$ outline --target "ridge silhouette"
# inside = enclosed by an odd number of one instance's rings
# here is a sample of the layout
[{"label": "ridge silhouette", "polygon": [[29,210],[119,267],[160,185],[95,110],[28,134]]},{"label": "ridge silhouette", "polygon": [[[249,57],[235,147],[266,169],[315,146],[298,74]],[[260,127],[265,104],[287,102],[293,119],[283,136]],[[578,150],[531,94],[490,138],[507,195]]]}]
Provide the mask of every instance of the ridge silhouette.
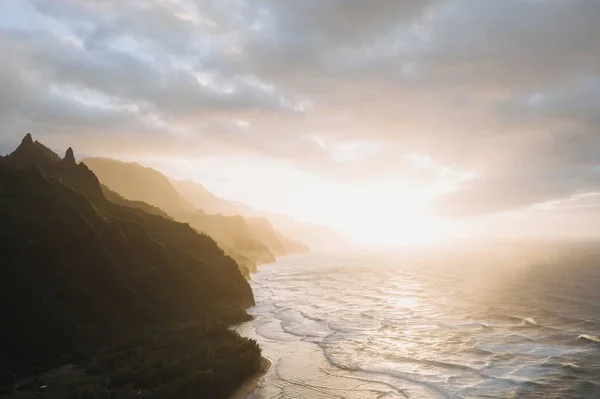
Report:
[{"label": "ridge silhouette", "polygon": [[306,252],[310,249],[303,244],[288,238],[276,231],[270,223],[262,223],[236,215],[210,214],[203,209],[198,209],[180,194],[172,182],[164,175],[157,170],[134,163],[127,163],[105,158],[86,158],[82,162],[88,165],[99,177],[102,183],[123,197],[131,200],[142,201],[162,209],[175,220],[188,223],[197,230],[213,237],[226,252],[236,260],[247,278],[261,264],[275,262],[275,257],[302,252]]},{"label": "ridge silhouette", "polygon": [[[244,309],[254,304],[252,292],[237,265],[209,236],[200,234],[188,225],[160,215],[159,210],[128,201],[103,188],[94,173],[83,163],[77,163],[72,149],[68,149],[63,160],[28,134],[16,150],[0,160],[0,327],[0,386],[14,387],[22,378],[70,363],[82,369],[113,355],[121,344],[131,348],[131,353],[116,366],[102,366],[95,373],[78,371],[78,377],[93,390],[107,390],[122,398],[143,388],[149,397],[224,397],[259,366],[260,351],[256,343],[227,330],[227,325],[249,319]],[[107,384],[123,366],[132,370],[130,377],[119,386]],[[159,371],[148,369],[147,362],[157,362]],[[155,372],[165,374],[152,379]]]}]

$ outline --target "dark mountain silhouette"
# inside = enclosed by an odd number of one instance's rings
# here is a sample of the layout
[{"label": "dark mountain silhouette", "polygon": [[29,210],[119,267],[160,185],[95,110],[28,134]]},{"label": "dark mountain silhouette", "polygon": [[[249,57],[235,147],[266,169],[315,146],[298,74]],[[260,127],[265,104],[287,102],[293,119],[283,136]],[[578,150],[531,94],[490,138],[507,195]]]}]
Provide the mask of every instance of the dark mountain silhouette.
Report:
[{"label": "dark mountain silhouette", "polygon": [[77,162],[70,148],[63,159],[27,135],[13,153],[0,159],[0,340],[0,385],[8,392],[24,377],[65,364],[77,364],[77,384],[66,387],[66,382],[56,382],[54,389],[70,389],[69,394],[54,397],[139,397],[140,393],[149,398],[176,397],[212,398],[225,397],[242,381],[259,367],[260,351],[255,343],[227,330],[226,325],[248,319],[244,309],[254,304],[252,292],[233,259],[225,255],[212,238],[198,233],[188,225],[163,217],[162,211],[140,202],[129,201],[102,187],[94,174],[85,164]]},{"label": "dark mountain silhouette", "polygon": [[[255,271],[257,265],[274,262],[276,256],[308,251],[307,247],[290,239],[275,231],[271,225],[250,223],[239,215],[231,215],[227,216],[220,213],[212,214],[208,211],[218,209],[209,205],[207,209],[198,209],[181,196],[168,178],[152,168],[144,167],[136,163],[128,163],[102,158],[86,158],[82,162],[88,165],[99,177],[102,182],[108,187],[129,200],[139,200],[162,209],[175,219],[186,222],[199,231],[207,234],[214,238],[228,254],[234,258],[242,268],[243,273],[249,273]],[[217,198],[205,189],[205,198]]]},{"label": "dark mountain silhouette", "polygon": [[28,133],[23,139],[19,147],[5,159],[9,159],[12,167],[24,169],[34,166],[40,169],[51,167],[61,161],[61,159],[58,155],[38,141],[34,141],[30,133]]}]

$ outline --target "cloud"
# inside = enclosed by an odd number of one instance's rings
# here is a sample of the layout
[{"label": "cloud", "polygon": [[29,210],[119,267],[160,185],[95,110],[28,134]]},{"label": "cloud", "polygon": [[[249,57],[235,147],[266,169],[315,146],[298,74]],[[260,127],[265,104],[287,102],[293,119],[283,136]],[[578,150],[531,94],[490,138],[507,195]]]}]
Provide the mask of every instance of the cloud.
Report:
[{"label": "cloud", "polygon": [[[598,164],[600,85],[600,2],[589,0],[440,0],[416,1],[308,0],[274,1],[212,0],[93,1],[89,0],[25,1],[7,0],[5,18],[0,17],[0,89],[0,119],[4,133],[0,143],[14,142],[28,130],[52,144],[74,143],[85,152],[139,151],[197,156],[258,156],[285,160],[299,168],[317,171],[335,180],[363,181],[393,176],[416,185],[436,185],[445,181],[443,170],[455,170],[478,177],[453,181],[452,190],[438,199],[438,212],[455,216],[487,213],[522,207],[598,188]],[[408,160],[407,155],[416,153],[432,158],[440,168],[424,170]]]}]

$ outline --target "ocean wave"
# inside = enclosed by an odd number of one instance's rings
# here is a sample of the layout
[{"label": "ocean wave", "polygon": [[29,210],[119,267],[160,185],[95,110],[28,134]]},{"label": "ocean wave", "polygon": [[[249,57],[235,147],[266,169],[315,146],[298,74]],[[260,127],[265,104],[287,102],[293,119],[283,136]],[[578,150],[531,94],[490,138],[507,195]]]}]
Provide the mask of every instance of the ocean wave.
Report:
[{"label": "ocean wave", "polygon": [[287,332],[286,332],[281,324],[281,320],[268,320],[266,321],[255,321],[255,328],[256,334],[260,336],[273,341],[282,342],[289,342],[298,339]]},{"label": "ocean wave", "polygon": [[523,317],[507,314],[499,312],[495,312],[491,311],[493,312],[483,312],[482,314],[489,318],[491,318],[495,320],[509,322],[521,322],[523,321]]},{"label": "ocean wave", "polygon": [[588,372],[581,366],[572,362],[566,361],[561,357],[547,357],[540,365],[545,368],[555,370],[561,373],[561,377],[568,379],[573,378],[573,374],[587,374]]},{"label": "ocean wave", "polygon": [[301,311],[290,308],[286,308],[283,310],[275,313],[272,317],[280,321],[281,329],[286,333],[302,339],[308,339],[323,338],[331,334],[332,332],[327,323],[320,319],[316,318],[307,317],[307,315]]},{"label": "ocean wave", "polygon": [[[580,382],[597,380],[600,357],[594,346],[600,344],[600,321],[595,304],[580,300],[579,292],[568,292],[575,301],[557,301],[554,290],[562,294],[562,286],[531,290],[531,284],[538,284],[537,279],[507,292],[492,292],[487,296],[461,296],[460,291],[448,296],[456,287],[452,279],[415,270],[410,280],[395,271],[385,274],[368,272],[355,275],[340,268],[333,273],[327,272],[327,266],[319,263],[309,266],[289,262],[280,265],[268,272],[281,274],[281,278],[265,280],[263,268],[251,283],[257,286],[257,306],[251,311],[256,317],[253,322],[260,337],[271,337],[260,343],[266,348],[277,352],[282,347],[273,341],[299,341],[299,347],[312,347],[319,352],[319,367],[323,368],[322,382],[327,381],[327,373],[332,371],[375,382],[389,383],[402,389],[408,387],[418,392],[431,391],[421,397],[527,397],[532,392],[552,392],[566,398],[583,397]],[[419,306],[413,308],[403,307],[402,297],[416,297]],[[296,276],[303,267],[307,268],[299,280]],[[303,287],[291,292],[288,285]],[[597,392],[599,387],[589,386],[590,392]]]},{"label": "ocean wave", "polygon": [[588,334],[580,334],[578,337],[579,340],[583,340],[595,343],[600,344],[600,337],[594,335]]},{"label": "ocean wave", "polygon": [[306,319],[317,322],[326,322],[326,319],[325,319],[321,317],[310,315],[302,311],[300,311],[300,314]]},{"label": "ocean wave", "polygon": [[423,359],[406,357],[390,356],[389,359],[398,362],[402,362],[414,364],[420,364],[425,366],[434,367],[451,370],[469,371],[470,372],[477,373],[480,371],[473,367],[467,365],[455,363],[440,361],[429,359]]},{"label": "ocean wave", "polygon": [[581,368],[581,367],[575,364],[571,363],[565,363],[567,364],[562,364],[562,366],[568,369],[576,370],[580,370]]},{"label": "ocean wave", "polygon": [[389,377],[409,382],[415,384],[417,384],[430,391],[430,394],[434,394],[438,397],[443,398],[448,398],[452,397],[452,393],[437,384],[430,381],[424,381],[418,374],[408,373],[394,370],[363,367],[355,371],[358,371],[369,374],[373,376]]},{"label": "ocean wave", "polygon": [[472,322],[458,323],[453,325],[445,324],[438,324],[439,328],[451,330],[475,330],[480,329],[493,330],[493,327],[486,323],[477,321]]},{"label": "ocean wave", "polygon": [[363,317],[364,317],[375,320],[382,320],[382,318],[380,316],[376,315],[374,311],[364,311],[359,314]]},{"label": "ocean wave", "polygon": [[571,376],[576,375],[589,375],[593,374],[581,366],[570,362],[566,363],[562,363],[561,365],[563,369],[566,372],[562,375],[566,378],[574,378]]},{"label": "ocean wave", "polygon": [[522,377],[520,378],[516,376],[507,377],[502,377],[491,375],[484,373],[480,373],[481,376],[491,380],[494,380],[510,384],[515,386],[526,387],[541,387],[547,384],[542,381],[535,381],[530,379],[526,377]]}]

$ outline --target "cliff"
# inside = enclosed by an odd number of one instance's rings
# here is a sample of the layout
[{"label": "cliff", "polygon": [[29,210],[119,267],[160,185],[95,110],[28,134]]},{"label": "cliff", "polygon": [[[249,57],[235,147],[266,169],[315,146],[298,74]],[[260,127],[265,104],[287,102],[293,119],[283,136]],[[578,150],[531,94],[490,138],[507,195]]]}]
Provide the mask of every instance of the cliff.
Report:
[{"label": "cliff", "polygon": [[193,205],[176,190],[173,182],[156,170],[133,163],[127,163],[105,158],[86,158],[82,162],[89,166],[109,189],[130,200],[141,201],[161,209],[175,219],[190,224],[193,228],[214,238],[227,253],[235,259],[241,267],[242,272],[247,276],[261,264],[275,262],[275,257],[308,250],[307,247],[285,237],[269,224],[251,222],[238,215],[227,215],[211,212],[225,206],[227,202],[216,197],[200,185],[193,186],[200,190],[200,195],[204,198],[202,207],[198,207],[195,201]]},{"label": "cliff", "polygon": [[[285,254],[306,252],[312,249],[340,248],[349,246],[347,240],[337,231],[328,227],[300,222],[286,215],[272,212],[256,210],[244,203],[237,201],[228,200],[215,196],[200,183],[188,180],[176,180],[172,179],[171,182],[175,188],[188,202],[210,214],[219,213],[227,216],[240,215],[246,219],[251,226],[256,226],[255,219],[266,221],[281,243],[285,248]],[[268,246],[275,255],[278,251],[276,246]],[[260,231],[261,225],[259,229],[254,232]]]},{"label": "cliff", "polygon": [[[198,233],[188,225],[145,211],[148,205],[132,204],[123,199],[120,204],[107,200],[96,176],[83,163],[77,163],[71,148],[62,159],[27,135],[15,152],[0,160],[0,319],[0,358],[0,384],[15,384],[25,376],[39,373],[66,363],[84,365],[101,358],[99,350],[125,343],[131,350],[132,367],[147,360],[146,354],[152,354],[153,360],[164,364],[156,369],[166,373],[175,373],[169,381],[144,379],[150,371],[139,364],[134,381],[125,381],[118,386],[108,386],[106,380],[119,370],[108,366],[99,371],[104,379],[85,374],[83,378],[95,389],[127,397],[127,392],[142,391],[149,397],[162,390],[178,393],[179,397],[222,397],[246,377],[243,368],[252,369],[260,362],[260,352],[256,344],[226,330],[226,325],[248,319],[244,309],[254,304],[252,292],[234,260],[225,254],[212,238]],[[189,369],[176,371],[170,360],[181,357],[183,364],[191,352],[195,354]],[[198,371],[199,364],[209,374],[192,381],[189,373]],[[209,348],[183,345],[191,341],[204,342]]]}]

